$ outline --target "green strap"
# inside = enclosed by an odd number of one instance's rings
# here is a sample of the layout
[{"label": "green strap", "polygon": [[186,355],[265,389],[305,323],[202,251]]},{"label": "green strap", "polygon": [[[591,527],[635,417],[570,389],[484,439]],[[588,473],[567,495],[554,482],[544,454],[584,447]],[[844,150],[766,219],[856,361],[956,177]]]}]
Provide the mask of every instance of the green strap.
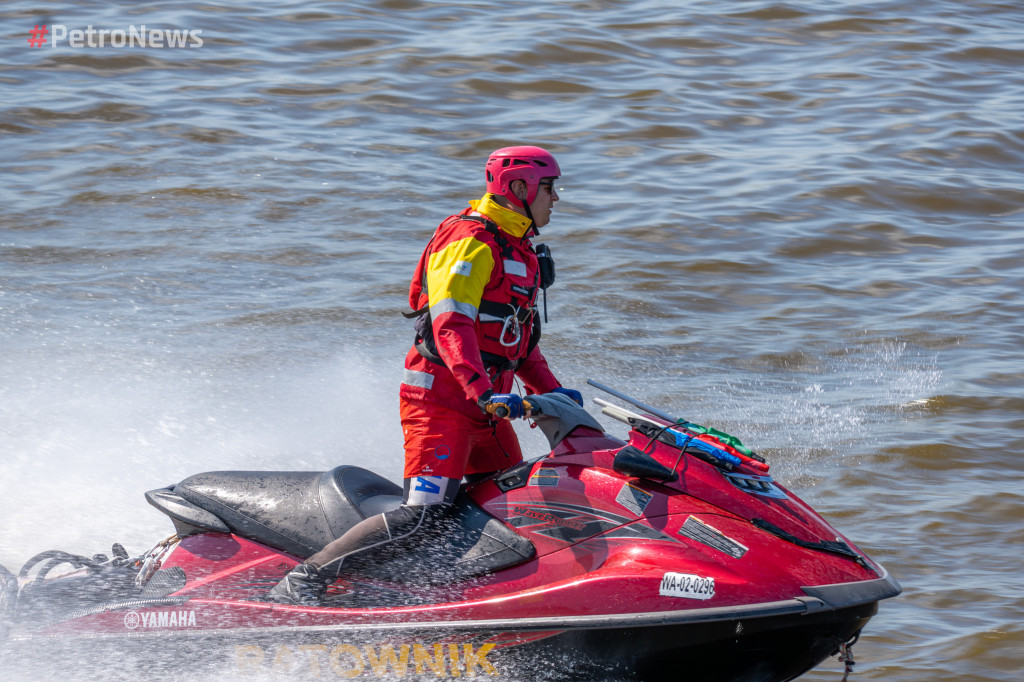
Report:
[{"label": "green strap", "polygon": [[736,437],[722,431],[712,428],[702,426],[679,418],[676,423],[681,425],[691,431],[712,436],[721,442],[734,448],[746,456],[750,456],[754,453],[748,448]]}]

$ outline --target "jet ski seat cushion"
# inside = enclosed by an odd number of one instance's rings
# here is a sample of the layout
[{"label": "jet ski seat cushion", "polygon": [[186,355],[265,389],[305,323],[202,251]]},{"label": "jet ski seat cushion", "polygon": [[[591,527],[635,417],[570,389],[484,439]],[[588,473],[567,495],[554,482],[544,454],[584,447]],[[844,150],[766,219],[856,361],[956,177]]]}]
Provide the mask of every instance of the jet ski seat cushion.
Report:
[{"label": "jet ski seat cushion", "polygon": [[355,466],[339,466],[327,472],[298,472],[226,471],[202,473],[190,477],[173,487],[173,493],[190,503],[214,515],[236,534],[304,558],[315,553],[364,518],[398,506],[402,500],[402,488],[373,472]]},{"label": "jet ski seat cushion", "polygon": [[[146,493],[147,500],[173,519],[180,533],[202,531],[231,532],[301,558],[310,557],[364,518],[398,507],[402,501],[402,487],[376,474],[358,467],[343,465],[326,472],[268,472],[232,471],[208,472],[191,476],[175,486]],[[451,516],[437,528],[424,528],[413,542],[398,542],[377,552],[369,552],[347,562],[346,570],[390,576],[392,580],[443,582],[480,575],[530,560],[536,552],[531,542],[485,512],[465,494],[458,495]],[[439,571],[437,546],[443,547],[445,569]],[[416,566],[427,566],[428,574],[416,570]]]}]

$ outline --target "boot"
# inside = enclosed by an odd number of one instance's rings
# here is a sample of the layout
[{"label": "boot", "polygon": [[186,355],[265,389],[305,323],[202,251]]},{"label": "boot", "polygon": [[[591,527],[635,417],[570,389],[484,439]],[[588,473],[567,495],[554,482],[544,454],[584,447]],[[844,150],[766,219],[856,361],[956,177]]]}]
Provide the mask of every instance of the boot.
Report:
[{"label": "boot", "polygon": [[311,565],[303,563],[296,566],[268,593],[267,600],[279,603],[309,606],[315,606],[322,605],[327,586],[330,580],[319,574],[318,569]]}]

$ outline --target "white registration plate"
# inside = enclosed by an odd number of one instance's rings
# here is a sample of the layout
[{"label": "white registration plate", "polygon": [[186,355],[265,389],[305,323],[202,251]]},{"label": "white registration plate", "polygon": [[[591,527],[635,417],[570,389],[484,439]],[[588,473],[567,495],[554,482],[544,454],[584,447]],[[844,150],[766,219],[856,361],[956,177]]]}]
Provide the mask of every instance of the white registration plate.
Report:
[{"label": "white registration plate", "polygon": [[660,596],[667,596],[703,600],[711,599],[715,594],[715,583],[713,577],[703,577],[695,575],[669,572],[664,574],[661,583],[659,592]]}]

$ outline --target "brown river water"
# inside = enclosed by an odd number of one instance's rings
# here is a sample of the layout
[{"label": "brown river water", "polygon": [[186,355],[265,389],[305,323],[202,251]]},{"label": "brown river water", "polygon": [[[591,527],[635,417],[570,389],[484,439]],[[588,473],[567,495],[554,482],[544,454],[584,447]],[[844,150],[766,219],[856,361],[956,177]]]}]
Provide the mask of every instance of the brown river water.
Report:
[{"label": "brown river water", "polygon": [[[824,2],[601,0],[536,3],[478,1],[27,3],[0,3],[0,563],[14,570],[37,552],[55,547],[89,555],[117,541],[139,554],[171,530],[141,494],[205,469],[326,468],[348,461],[400,476],[397,387],[411,331],[401,312],[415,259],[438,222],[482,193],[482,162],[499,145],[530,143],[551,148],[563,168],[554,219],[542,233],[558,262],[558,283],[549,291],[544,350],[561,381],[595,398],[585,379],[593,378],[688,419],[730,431],[770,459],[774,474],[895,574],[905,591],[882,605],[858,644],[855,680],[955,682],[1024,679],[1024,149],[1024,5],[1014,1]],[[128,46],[125,35],[139,26],[189,32],[182,47]],[[833,659],[801,679],[840,680],[843,668]],[[542,437],[523,431],[527,455],[542,454]],[[39,679],[8,660],[5,679]]]}]

